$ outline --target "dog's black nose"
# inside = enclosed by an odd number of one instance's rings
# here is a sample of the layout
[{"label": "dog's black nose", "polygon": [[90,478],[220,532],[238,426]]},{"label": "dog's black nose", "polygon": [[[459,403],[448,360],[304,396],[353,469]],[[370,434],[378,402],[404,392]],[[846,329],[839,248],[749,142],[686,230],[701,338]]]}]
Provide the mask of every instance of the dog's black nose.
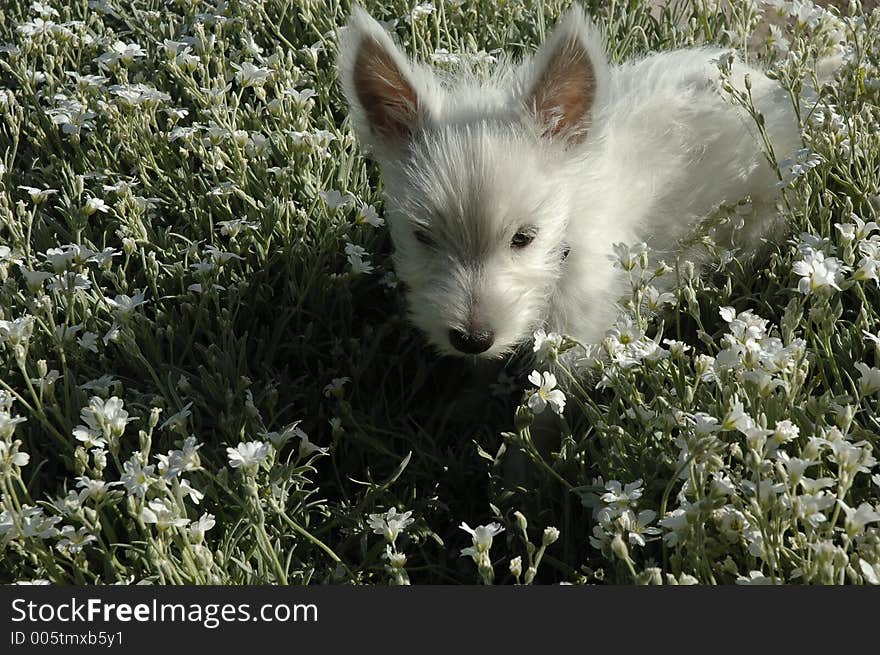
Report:
[{"label": "dog's black nose", "polygon": [[482,353],[489,349],[494,344],[494,334],[492,331],[482,330],[470,333],[454,329],[450,329],[449,334],[450,342],[454,348],[463,353],[475,355]]}]

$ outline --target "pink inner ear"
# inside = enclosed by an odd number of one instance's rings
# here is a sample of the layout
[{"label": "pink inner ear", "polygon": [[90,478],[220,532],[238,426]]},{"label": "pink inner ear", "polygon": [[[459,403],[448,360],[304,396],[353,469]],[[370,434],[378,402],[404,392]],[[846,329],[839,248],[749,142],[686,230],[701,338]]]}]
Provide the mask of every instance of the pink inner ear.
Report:
[{"label": "pink inner ear", "polygon": [[586,133],[588,113],[594,101],[596,84],[594,70],[587,52],[575,38],[567,41],[561,50],[554,54],[546,69],[535,85],[532,97],[537,121],[544,128],[543,135],[546,139],[559,135],[565,136],[569,141],[578,143],[584,140]]},{"label": "pink inner ear", "polygon": [[359,101],[363,108],[372,129],[377,133],[387,137],[404,138],[410,135],[418,118],[418,98],[415,91],[385,48],[375,38],[365,38],[361,44],[354,70],[354,84]]}]

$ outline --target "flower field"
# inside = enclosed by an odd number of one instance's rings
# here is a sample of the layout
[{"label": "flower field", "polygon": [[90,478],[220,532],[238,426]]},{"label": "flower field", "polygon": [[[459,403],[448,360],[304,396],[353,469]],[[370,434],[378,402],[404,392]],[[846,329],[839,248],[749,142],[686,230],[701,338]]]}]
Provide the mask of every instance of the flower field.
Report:
[{"label": "flower field", "polygon": [[[620,1],[584,3],[605,33],[612,62],[673,48],[715,43],[763,65],[791,94],[803,130],[800,150],[766,153],[778,167],[783,234],[756,252],[723,251],[700,229],[688,248],[713,264],[700,276],[686,259],[661,262],[642,244],[609,244],[608,250],[632,285],[618,321],[601,344],[590,346],[539,330],[519,355],[494,367],[436,356],[407,320],[403,292],[393,272],[378,170],[352,135],[335,72],[336,43],[351,4],[337,0],[10,0],[0,10],[0,582],[99,584],[634,584],[880,584],[880,12],[873,3]],[[419,58],[447,71],[532,52],[569,2],[451,0],[417,3],[396,1],[364,3]],[[747,197],[708,222],[735,222],[752,209]],[[518,450],[530,461],[525,482],[508,472]],[[816,63],[835,62],[827,81],[816,79]],[[675,276],[675,291],[661,293],[657,277]],[[551,431],[549,450],[531,434]],[[750,108],[750,97],[732,92],[731,100]]]}]

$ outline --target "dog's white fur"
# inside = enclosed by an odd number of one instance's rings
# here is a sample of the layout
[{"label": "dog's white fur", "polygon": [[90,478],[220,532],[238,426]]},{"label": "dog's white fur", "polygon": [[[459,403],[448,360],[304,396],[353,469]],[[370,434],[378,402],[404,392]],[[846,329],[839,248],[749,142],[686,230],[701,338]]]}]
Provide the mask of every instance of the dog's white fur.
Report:
[{"label": "dog's white fur", "polygon": [[[611,244],[645,242],[660,252],[673,252],[679,240],[723,202],[734,203],[749,195],[757,206],[773,207],[776,176],[767,162],[753,119],[722,91],[717,61],[726,51],[704,48],[666,52],[617,66],[608,65],[600,33],[576,4],[532,59],[518,66],[503,62],[489,78],[470,73],[442,82],[431,69],[408,60],[381,26],[362,9],[355,8],[340,40],[339,73],[358,138],[371,146],[382,170],[397,276],[406,284],[411,318],[440,352],[461,355],[450,343],[449,330],[494,332],[494,342],[481,357],[499,357],[527,340],[538,326],[590,343],[598,342],[613,320],[624,280],[610,259]],[[735,60],[730,81],[741,89],[748,73],[752,96],[778,153],[789,154],[798,142],[797,125],[788,93],[761,72]],[[770,212],[757,211],[754,220],[729,236],[739,247],[749,248],[765,232]],[[537,234],[529,246],[512,249],[511,238],[522,229]]]}]

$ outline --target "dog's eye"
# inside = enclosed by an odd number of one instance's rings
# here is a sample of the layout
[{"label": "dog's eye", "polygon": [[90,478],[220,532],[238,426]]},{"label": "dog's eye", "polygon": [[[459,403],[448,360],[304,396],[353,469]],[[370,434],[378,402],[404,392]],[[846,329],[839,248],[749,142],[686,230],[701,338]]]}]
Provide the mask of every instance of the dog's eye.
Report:
[{"label": "dog's eye", "polygon": [[524,228],[519,230],[518,230],[512,238],[510,244],[511,248],[516,249],[521,249],[530,245],[537,235],[537,230],[533,228]]},{"label": "dog's eye", "polygon": [[435,248],[437,244],[435,240],[426,232],[420,229],[414,231],[414,235],[417,241],[423,245],[429,248]]}]

